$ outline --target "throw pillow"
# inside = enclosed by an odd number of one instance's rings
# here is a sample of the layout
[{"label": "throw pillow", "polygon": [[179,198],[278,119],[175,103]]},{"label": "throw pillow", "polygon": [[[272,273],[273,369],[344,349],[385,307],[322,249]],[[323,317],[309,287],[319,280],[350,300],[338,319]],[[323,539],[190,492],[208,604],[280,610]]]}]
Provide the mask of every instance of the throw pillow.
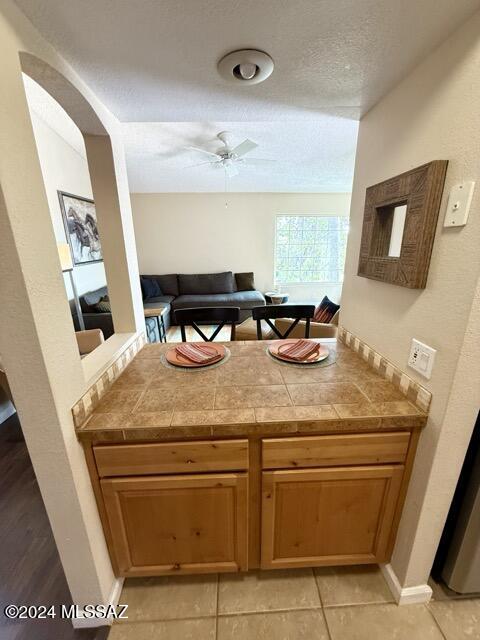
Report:
[{"label": "throw pillow", "polygon": [[236,273],[235,277],[237,289],[239,291],[250,291],[255,290],[254,277],[254,272],[244,272],[242,273]]},{"label": "throw pillow", "polygon": [[108,295],[106,295],[99,300],[95,306],[95,310],[100,313],[111,313],[111,306]]},{"label": "throw pillow", "polygon": [[143,298],[145,300],[155,297],[162,296],[163,294],[159,284],[157,280],[153,278],[148,278],[140,275],[140,280]]},{"label": "throw pillow", "polygon": [[325,323],[329,323],[340,308],[340,306],[331,301],[326,295],[316,309],[313,320],[315,322]]}]

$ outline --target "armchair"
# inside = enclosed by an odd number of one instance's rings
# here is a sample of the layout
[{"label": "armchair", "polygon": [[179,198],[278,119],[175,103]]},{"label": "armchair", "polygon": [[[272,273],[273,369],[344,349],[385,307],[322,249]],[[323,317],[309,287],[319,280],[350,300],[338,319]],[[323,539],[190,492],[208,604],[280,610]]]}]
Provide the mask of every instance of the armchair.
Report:
[{"label": "armchair", "polygon": [[[329,323],[321,323],[311,320],[310,325],[310,338],[335,338],[337,334],[339,318],[339,311],[337,311]],[[300,321],[292,331],[289,336],[289,338],[303,338],[305,335],[305,321]],[[286,330],[291,321],[278,318],[275,322],[275,324],[282,333]]]}]

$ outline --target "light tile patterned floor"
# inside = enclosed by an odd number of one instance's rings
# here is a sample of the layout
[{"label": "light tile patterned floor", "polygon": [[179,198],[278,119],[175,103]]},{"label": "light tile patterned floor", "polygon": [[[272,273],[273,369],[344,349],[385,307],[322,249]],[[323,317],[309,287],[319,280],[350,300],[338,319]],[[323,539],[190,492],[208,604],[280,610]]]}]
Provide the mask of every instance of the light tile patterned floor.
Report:
[{"label": "light tile patterned floor", "polygon": [[427,605],[396,606],[377,566],[286,570],[202,576],[184,576],[127,580],[120,601],[129,604],[129,621],[115,623],[108,640],[476,640],[480,640],[480,599],[451,598],[447,592],[433,584],[435,600]]}]

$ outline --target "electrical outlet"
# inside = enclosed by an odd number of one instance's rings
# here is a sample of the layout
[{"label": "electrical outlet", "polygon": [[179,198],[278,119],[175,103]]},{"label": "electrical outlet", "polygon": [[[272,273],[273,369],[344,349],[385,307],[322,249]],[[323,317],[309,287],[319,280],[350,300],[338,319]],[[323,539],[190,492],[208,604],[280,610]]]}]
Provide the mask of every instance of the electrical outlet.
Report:
[{"label": "electrical outlet", "polygon": [[412,339],[410,353],[408,361],[408,365],[427,379],[430,379],[433,367],[436,351],[436,350],[421,342],[415,339]]}]

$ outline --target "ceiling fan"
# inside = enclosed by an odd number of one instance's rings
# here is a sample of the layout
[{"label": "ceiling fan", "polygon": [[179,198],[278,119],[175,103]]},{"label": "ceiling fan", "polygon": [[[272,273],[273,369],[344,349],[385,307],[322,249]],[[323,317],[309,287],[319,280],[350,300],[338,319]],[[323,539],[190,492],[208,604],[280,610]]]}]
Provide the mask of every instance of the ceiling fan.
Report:
[{"label": "ceiling fan", "polygon": [[224,145],[215,153],[202,148],[190,146],[187,149],[201,153],[210,156],[211,160],[191,165],[184,168],[191,168],[209,164],[215,167],[223,168],[226,176],[231,177],[238,175],[238,167],[243,164],[249,164],[251,165],[275,162],[274,160],[255,158],[245,158],[245,156],[259,145],[247,138],[244,141],[232,148],[231,139],[231,132],[224,131],[217,134],[217,137]]}]

